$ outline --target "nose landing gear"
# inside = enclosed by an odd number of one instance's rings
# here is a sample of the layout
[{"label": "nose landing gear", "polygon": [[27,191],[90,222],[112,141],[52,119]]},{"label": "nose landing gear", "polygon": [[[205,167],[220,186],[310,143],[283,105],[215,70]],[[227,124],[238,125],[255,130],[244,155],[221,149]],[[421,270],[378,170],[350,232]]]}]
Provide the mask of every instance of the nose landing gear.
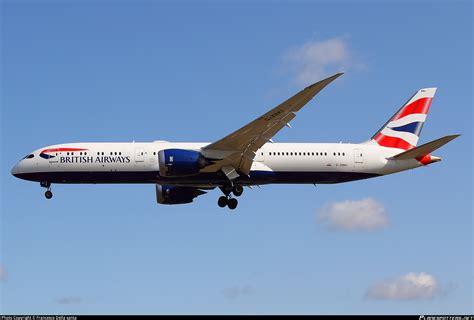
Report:
[{"label": "nose landing gear", "polygon": [[40,182],[41,187],[47,188],[47,192],[46,190],[45,195],[46,199],[51,199],[53,196],[53,194],[51,190],[51,183],[46,181],[42,182]]},{"label": "nose landing gear", "polygon": [[48,189],[45,193],[46,200],[47,199],[51,199],[53,195],[51,191],[49,190]]}]

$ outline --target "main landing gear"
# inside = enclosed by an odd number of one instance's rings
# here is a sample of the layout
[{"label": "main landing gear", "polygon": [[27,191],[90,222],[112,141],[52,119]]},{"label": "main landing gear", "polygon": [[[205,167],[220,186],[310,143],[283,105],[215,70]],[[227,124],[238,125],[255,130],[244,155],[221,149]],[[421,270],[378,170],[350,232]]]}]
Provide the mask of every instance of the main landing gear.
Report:
[{"label": "main landing gear", "polygon": [[238,203],[237,199],[233,198],[230,197],[230,195],[228,196],[223,196],[219,197],[218,202],[218,206],[224,208],[222,207],[228,206],[230,210],[231,209],[235,209],[237,207]]},{"label": "main landing gear", "polygon": [[238,204],[238,202],[236,198],[232,198],[231,193],[233,193],[233,195],[237,197],[243,194],[243,187],[239,185],[231,186],[233,185],[226,185],[222,187],[220,187],[220,188],[224,194],[224,196],[219,197],[218,202],[218,206],[222,208],[228,206],[228,208],[232,210],[236,208]]},{"label": "main landing gear", "polygon": [[51,199],[53,196],[53,194],[51,190],[51,183],[46,181],[42,182],[40,182],[41,187],[47,188],[47,192],[46,190],[45,195],[46,199]]}]

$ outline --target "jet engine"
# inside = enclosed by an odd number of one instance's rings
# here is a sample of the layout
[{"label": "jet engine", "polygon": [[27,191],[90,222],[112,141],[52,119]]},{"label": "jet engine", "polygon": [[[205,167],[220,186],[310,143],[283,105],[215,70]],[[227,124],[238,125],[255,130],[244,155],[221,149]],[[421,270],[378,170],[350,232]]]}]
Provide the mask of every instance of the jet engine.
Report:
[{"label": "jet engine", "polygon": [[161,204],[180,204],[191,203],[195,197],[207,193],[194,187],[186,187],[166,185],[162,185],[156,184],[156,194],[157,202]]},{"label": "jet engine", "polygon": [[189,176],[198,174],[200,170],[210,163],[210,162],[203,157],[200,152],[192,150],[174,149],[165,149],[158,152],[159,166],[159,170],[160,176],[165,177],[174,177]]}]

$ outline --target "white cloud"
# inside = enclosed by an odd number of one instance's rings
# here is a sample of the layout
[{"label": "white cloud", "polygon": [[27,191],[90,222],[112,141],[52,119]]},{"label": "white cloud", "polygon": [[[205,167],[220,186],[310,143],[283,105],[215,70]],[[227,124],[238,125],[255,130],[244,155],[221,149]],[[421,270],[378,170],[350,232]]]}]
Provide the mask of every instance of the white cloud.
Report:
[{"label": "white cloud", "polygon": [[249,285],[244,285],[246,286],[236,286],[228,288],[225,288],[222,292],[225,297],[229,299],[234,299],[239,297],[242,296],[253,294],[255,291],[253,287]]},{"label": "white cloud", "polygon": [[78,304],[82,302],[84,300],[80,297],[74,296],[67,296],[69,297],[64,297],[57,299],[57,303],[66,305],[67,304]]},{"label": "white cloud", "polygon": [[338,37],[320,41],[312,40],[308,41],[302,45],[291,48],[283,55],[283,69],[288,73],[293,75],[295,84],[303,86],[310,84],[336,72],[345,71],[353,64],[353,58],[347,42],[344,38]]},{"label": "white cloud", "polygon": [[382,204],[371,198],[361,199],[362,200],[336,202],[319,209],[317,216],[318,222],[326,224],[331,228],[345,230],[374,230],[383,228],[388,225],[388,219],[385,208]]},{"label": "white cloud", "polygon": [[398,300],[403,300],[426,299],[432,298],[441,293],[441,292],[436,279],[433,275],[423,272],[419,273],[411,272],[397,278],[376,283],[369,288],[367,292],[367,296],[375,299]]},{"label": "white cloud", "polygon": [[4,266],[0,264],[0,281],[2,281],[6,280],[7,277],[7,273],[4,267],[2,267]]}]

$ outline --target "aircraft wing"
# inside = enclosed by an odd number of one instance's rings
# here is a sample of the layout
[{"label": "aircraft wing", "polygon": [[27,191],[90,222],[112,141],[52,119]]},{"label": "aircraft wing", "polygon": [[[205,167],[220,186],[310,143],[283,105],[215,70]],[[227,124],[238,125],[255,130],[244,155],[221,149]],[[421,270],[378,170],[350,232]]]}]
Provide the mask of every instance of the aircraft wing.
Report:
[{"label": "aircraft wing", "polygon": [[204,156],[213,160],[213,164],[200,171],[205,172],[214,172],[222,169],[227,176],[231,179],[238,176],[238,172],[248,175],[257,150],[270,140],[271,138],[291,121],[296,116],[295,114],[326,86],[343,74],[339,73],[328,78],[313,84],[300,91],[295,95],[271,110],[236,131],[221,139],[204,147],[201,151]]}]

